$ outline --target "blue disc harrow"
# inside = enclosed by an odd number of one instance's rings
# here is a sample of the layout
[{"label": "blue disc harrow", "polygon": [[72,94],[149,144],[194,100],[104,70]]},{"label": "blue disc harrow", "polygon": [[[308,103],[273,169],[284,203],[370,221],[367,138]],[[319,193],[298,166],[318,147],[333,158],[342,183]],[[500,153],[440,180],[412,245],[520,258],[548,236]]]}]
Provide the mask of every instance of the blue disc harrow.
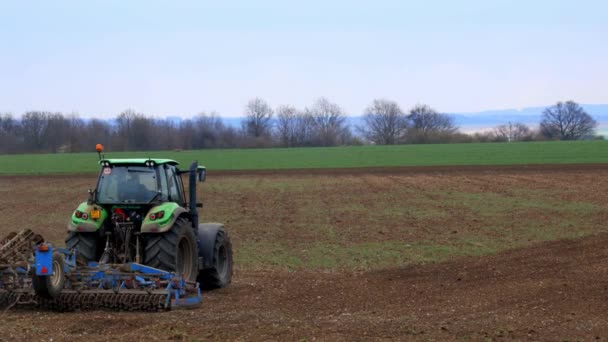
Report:
[{"label": "blue disc harrow", "polygon": [[83,264],[77,259],[78,254],[76,249],[70,250],[54,247],[28,229],[17,234],[11,234],[0,242],[0,308],[27,307],[64,311],[105,309],[127,311],[161,311],[200,305],[202,297],[198,283],[186,281],[181,275],[136,263],[116,264],[101,264],[93,262]]}]

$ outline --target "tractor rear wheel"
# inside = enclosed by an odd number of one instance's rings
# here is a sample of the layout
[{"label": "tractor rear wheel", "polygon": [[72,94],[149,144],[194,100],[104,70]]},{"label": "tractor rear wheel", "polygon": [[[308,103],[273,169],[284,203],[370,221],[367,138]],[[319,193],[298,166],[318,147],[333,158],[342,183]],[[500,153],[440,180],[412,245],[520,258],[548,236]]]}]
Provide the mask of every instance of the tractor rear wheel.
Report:
[{"label": "tractor rear wheel", "polygon": [[65,241],[67,248],[70,249],[77,248],[78,252],[78,256],[86,262],[94,261],[98,261],[97,248],[98,236],[98,232],[92,233],[86,233],[70,232],[68,236]]},{"label": "tractor rear wheel", "polygon": [[231,239],[224,229],[220,229],[217,233],[213,249],[213,254],[212,267],[202,270],[199,274],[198,281],[204,289],[213,289],[226,287],[230,284],[233,270],[233,257]]},{"label": "tractor rear wheel", "polygon": [[183,276],[186,281],[195,281],[198,271],[198,247],[196,238],[190,221],[184,218],[179,218],[174,225],[169,231],[162,233],[143,234],[144,256],[143,261],[144,264],[152,267],[176,273]]}]

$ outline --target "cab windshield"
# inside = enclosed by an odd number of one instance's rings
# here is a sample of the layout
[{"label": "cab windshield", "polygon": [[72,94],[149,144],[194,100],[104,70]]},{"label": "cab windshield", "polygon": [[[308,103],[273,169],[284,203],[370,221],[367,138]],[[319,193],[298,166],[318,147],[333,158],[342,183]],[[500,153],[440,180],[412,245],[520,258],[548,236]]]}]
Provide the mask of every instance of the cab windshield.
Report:
[{"label": "cab windshield", "polygon": [[157,171],[153,168],[142,166],[114,166],[112,167],[104,167],[97,187],[96,200],[99,203],[149,203],[158,197]]}]

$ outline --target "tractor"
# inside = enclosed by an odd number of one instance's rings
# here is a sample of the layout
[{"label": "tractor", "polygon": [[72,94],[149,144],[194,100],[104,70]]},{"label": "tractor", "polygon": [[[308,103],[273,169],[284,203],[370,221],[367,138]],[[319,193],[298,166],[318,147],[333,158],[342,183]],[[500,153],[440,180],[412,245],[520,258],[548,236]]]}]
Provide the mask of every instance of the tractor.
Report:
[{"label": "tractor", "polygon": [[[205,182],[206,168],[194,161],[187,170],[182,170],[176,161],[169,159],[146,158],[138,159],[107,159],[102,154],[103,146],[97,145],[100,169],[95,188],[89,191],[89,199],[78,206],[71,216],[67,229],[66,248],[77,251],[80,264],[94,262],[104,265],[135,263],[181,275],[186,282],[197,282],[205,289],[222,288],[231,283],[233,262],[231,240],[221,223],[199,223],[198,209],[203,207],[202,201],[197,201],[197,182]],[[184,175],[188,176],[188,190],[186,194],[183,179]]]}]

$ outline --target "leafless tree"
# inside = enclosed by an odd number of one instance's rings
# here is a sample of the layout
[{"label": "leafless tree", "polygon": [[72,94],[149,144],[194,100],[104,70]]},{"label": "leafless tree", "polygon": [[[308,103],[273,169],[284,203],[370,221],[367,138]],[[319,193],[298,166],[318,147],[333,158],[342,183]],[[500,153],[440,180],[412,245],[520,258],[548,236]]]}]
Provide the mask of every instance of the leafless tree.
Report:
[{"label": "leafless tree", "polygon": [[[84,121],[75,113],[73,113],[68,117],[66,118],[67,130],[67,134],[64,138],[64,143],[67,152],[78,152],[83,150],[85,144],[84,143],[85,139],[84,132],[86,125]],[[88,147],[91,148],[92,145]]]},{"label": "leafless tree", "polygon": [[452,117],[438,112],[426,105],[418,105],[411,109],[408,117],[410,124],[408,131],[408,141],[414,143],[425,143],[448,142],[451,137],[458,131]]},{"label": "leafless tree", "polygon": [[176,144],[171,149],[186,150],[195,149],[193,141],[194,141],[196,134],[196,130],[193,123],[191,119],[187,119],[182,121],[181,121],[179,125],[178,130],[179,139],[176,140]]},{"label": "leafless tree", "polygon": [[275,127],[277,139],[280,145],[284,147],[290,147],[297,146],[297,135],[300,128],[298,124],[300,113],[298,113],[295,107],[287,105],[281,105],[276,110],[276,125]]},{"label": "leafless tree", "polygon": [[359,130],[367,140],[379,145],[388,145],[397,144],[403,142],[408,126],[408,119],[396,102],[383,99],[376,99],[365,111],[363,118],[364,126],[358,128]]},{"label": "leafless tree", "polygon": [[[98,119],[92,119],[87,122],[86,123],[83,134],[84,138],[83,145],[79,151],[93,151],[96,144],[100,143],[105,146],[112,146],[113,141],[116,136],[116,133],[107,121],[105,121]],[[121,150],[120,148],[115,150]]]},{"label": "leafless tree", "polygon": [[225,125],[223,130],[219,133],[219,143],[218,148],[233,148],[241,146],[241,136],[238,131],[238,130],[233,127]]},{"label": "leafless tree", "polygon": [[470,142],[483,143],[485,143],[496,142],[497,140],[496,136],[493,131],[484,131],[480,132],[474,132],[470,134],[469,133],[470,138]]},{"label": "leafless tree", "polygon": [[124,150],[129,150],[132,143],[133,122],[138,114],[134,110],[128,109],[118,115],[116,119],[117,129],[117,134],[118,138],[114,142],[115,145],[114,148],[118,148]]},{"label": "leafless tree", "polygon": [[45,150],[51,152],[68,151],[67,141],[66,139],[69,135],[69,121],[60,113],[48,113],[46,116],[46,128],[42,138],[45,143]]},{"label": "leafless tree", "polygon": [[308,112],[304,111],[305,112],[299,112],[296,117],[296,127],[294,140],[296,146],[315,146],[316,132],[316,126],[314,117]]},{"label": "leafless tree", "polygon": [[545,109],[542,117],[540,126],[541,132],[547,139],[572,140],[577,140],[592,137],[598,124],[580,105],[572,101],[559,102],[554,106]]},{"label": "leafless tree", "polygon": [[242,124],[244,133],[249,137],[255,138],[266,137],[270,137],[271,133],[273,111],[269,104],[264,99],[256,98],[249,101],[246,107],[245,113],[246,117]]},{"label": "leafless tree", "polygon": [[513,123],[509,122],[508,124],[504,124],[499,126],[494,129],[493,133],[496,141],[504,141],[508,142],[523,141],[531,140],[533,134],[530,128],[526,125],[522,123]]},{"label": "leafless tree", "polygon": [[240,138],[236,129],[226,125],[216,112],[202,112],[191,119],[181,121],[177,127],[175,127],[176,131],[175,135],[176,137],[173,142],[172,148],[183,149],[223,148],[237,147],[240,142]]},{"label": "leafless tree", "polygon": [[332,146],[344,144],[348,142],[351,136],[350,129],[346,122],[346,117],[343,110],[336,104],[331,102],[325,98],[320,98],[309,108],[306,109],[306,113],[312,118],[312,122],[314,125],[314,137],[316,145],[325,146]]},{"label": "leafless tree", "polygon": [[221,134],[225,129],[225,125],[215,112],[208,113],[202,112],[193,119],[193,125],[194,125],[196,134],[194,138],[195,148],[214,148],[221,147],[222,144],[221,139]]},{"label": "leafless tree", "polygon": [[317,140],[316,137],[316,124],[315,120],[311,114],[307,112],[298,111],[294,108],[290,106],[282,106],[277,109],[276,138],[280,146],[290,147],[315,146]]},{"label": "leafless tree", "polygon": [[16,122],[11,113],[4,113],[4,114],[0,113],[0,133],[3,134],[13,133],[16,126]]},{"label": "leafless tree", "polygon": [[26,148],[33,151],[41,152],[45,150],[45,144],[44,137],[48,126],[48,122],[47,118],[50,113],[46,112],[39,112],[35,111],[33,112],[28,112],[24,114],[21,120],[21,132]]},{"label": "leafless tree", "polygon": [[226,148],[248,146],[236,129],[226,125],[216,113],[207,114],[203,113],[190,120],[158,119],[130,110],[126,110],[117,116],[112,125],[112,120],[82,119],[76,114],[66,116],[60,113],[40,112],[28,112],[19,120],[13,119],[12,115],[4,114],[0,115],[0,153],[41,152],[71,152],[90,151],[99,142],[113,151],[130,150],[156,150],[177,149]]},{"label": "leafless tree", "polygon": [[11,114],[5,113],[7,114],[0,114],[0,153],[16,153],[21,150],[22,140],[20,137],[19,127],[18,123]]},{"label": "leafless tree", "polygon": [[122,145],[123,150],[151,150],[153,145],[152,141],[156,138],[151,136],[150,132],[154,126],[153,119],[129,109],[123,112],[116,118],[117,126],[117,134],[120,139],[116,142]]}]

